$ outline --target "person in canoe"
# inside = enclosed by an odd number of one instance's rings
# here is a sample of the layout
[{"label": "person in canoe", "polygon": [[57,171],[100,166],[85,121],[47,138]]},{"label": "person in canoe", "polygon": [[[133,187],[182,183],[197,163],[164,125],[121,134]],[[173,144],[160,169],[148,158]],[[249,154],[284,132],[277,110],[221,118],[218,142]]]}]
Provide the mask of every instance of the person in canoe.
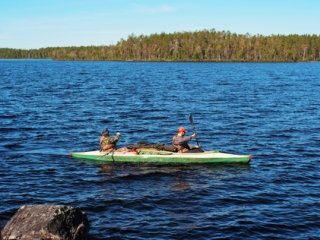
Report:
[{"label": "person in canoe", "polygon": [[102,133],[100,137],[100,151],[106,152],[110,153],[115,151],[117,149],[116,146],[117,141],[119,140],[121,135],[118,131],[115,136],[111,137],[108,129],[105,129]]},{"label": "person in canoe", "polygon": [[172,138],[172,144],[177,152],[183,153],[188,152],[199,152],[199,150],[201,150],[196,147],[192,147],[189,145],[189,141],[193,138],[195,138],[197,137],[196,133],[191,134],[193,135],[187,136],[183,136],[186,134],[187,130],[183,127],[179,127],[178,129],[178,133]]}]

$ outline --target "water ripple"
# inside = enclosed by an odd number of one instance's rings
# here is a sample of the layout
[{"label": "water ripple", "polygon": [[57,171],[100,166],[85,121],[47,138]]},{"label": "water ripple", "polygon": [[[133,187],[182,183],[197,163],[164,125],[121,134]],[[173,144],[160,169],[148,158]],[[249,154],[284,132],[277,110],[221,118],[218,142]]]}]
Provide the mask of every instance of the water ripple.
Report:
[{"label": "water ripple", "polygon": [[[85,209],[91,223],[90,239],[286,239],[318,239],[320,226],[319,183],[320,177],[319,156],[320,136],[319,127],[320,105],[319,63],[275,64],[201,63],[77,62],[43,61],[10,61],[0,60],[0,122],[0,162],[0,195],[2,202],[0,209],[0,227],[4,225],[22,204],[68,204]],[[119,145],[123,146],[141,141],[169,143],[178,126],[185,125],[191,134],[192,129],[188,120],[188,113],[193,114],[198,132],[200,144],[206,149],[215,149],[233,153],[254,154],[254,159],[250,165],[176,166],[105,164],[70,159],[67,154],[71,151],[93,150],[97,148],[99,135],[102,129],[109,128],[112,134],[118,131],[123,133]]]}]

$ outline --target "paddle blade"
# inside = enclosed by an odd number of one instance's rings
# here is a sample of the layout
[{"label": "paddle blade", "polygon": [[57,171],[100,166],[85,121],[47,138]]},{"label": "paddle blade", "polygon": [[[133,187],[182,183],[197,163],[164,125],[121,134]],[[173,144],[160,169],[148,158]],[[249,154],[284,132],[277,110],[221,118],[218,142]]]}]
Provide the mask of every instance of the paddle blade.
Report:
[{"label": "paddle blade", "polygon": [[192,125],[194,125],[194,123],[193,119],[192,114],[189,114],[189,120]]}]

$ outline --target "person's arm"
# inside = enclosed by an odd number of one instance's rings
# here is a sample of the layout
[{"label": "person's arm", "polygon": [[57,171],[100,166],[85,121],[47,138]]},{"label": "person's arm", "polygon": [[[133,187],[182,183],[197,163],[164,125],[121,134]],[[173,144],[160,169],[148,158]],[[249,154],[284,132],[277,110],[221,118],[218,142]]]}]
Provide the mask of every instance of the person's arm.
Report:
[{"label": "person's arm", "polygon": [[112,144],[117,142],[120,138],[121,134],[119,133],[117,133],[114,137],[110,137],[110,143],[112,143]]},{"label": "person's arm", "polygon": [[190,135],[192,136],[182,137],[184,138],[178,138],[174,137],[172,142],[173,142],[174,145],[178,145],[189,142],[192,138],[194,136]]}]

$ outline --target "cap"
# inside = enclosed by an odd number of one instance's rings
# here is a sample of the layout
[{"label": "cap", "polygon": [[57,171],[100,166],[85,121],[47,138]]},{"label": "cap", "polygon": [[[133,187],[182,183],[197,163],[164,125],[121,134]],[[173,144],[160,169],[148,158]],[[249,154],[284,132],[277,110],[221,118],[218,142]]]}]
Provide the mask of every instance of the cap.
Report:
[{"label": "cap", "polygon": [[109,131],[107,128],[103,130],[102,134],[106,134],[107,133],[108,135]]},{"label": "cap", "polygon": [[178,131],[179,133],[183,133],[187,132],[185,128],[183,127],[179,127]]}]

